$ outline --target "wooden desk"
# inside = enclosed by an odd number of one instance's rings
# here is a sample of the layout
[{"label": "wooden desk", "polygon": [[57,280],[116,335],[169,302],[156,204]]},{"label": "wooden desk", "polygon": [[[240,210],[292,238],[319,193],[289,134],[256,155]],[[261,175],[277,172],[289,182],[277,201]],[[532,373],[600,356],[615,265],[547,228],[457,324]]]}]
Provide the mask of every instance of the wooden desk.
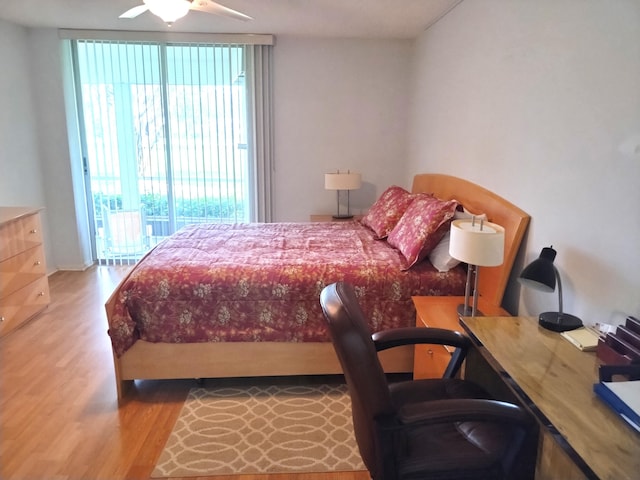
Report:
[{"label": "wooden desk", "polygon": [[[594,353],[582,352],[555,333],[539,327],[534,317],[463,317],[459,322],[480,348],[478,350],[502,377],[521,402],[530,408],[542,426],[541,433],[542,445],[536,478],[582,478],[623,479],[639,478],[640,472],[640,436],[594,395],[592,387],[598,380],[598,363]],[[576,467],[571,473],[563,469],[561,474],[548,460],[560,445]]]}]

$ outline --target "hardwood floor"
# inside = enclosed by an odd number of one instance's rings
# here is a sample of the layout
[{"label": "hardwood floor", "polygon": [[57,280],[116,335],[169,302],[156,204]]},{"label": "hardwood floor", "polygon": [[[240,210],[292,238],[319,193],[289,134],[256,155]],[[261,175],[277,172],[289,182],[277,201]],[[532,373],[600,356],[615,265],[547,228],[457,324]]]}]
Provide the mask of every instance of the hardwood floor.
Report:
[{"label": "hardwood floor", "polygon": [[[175,422],[189,389],[195,385],[195,381],[138,381],[122,405],[118,405],[104,303],[114,288],[127,271],[127,267],[101,266],[82,272],[57,272],[50,277],[51,304],[45,312],[19,329],[0,340],[0,479],[110,479],[148,479]],[[213,478],[221,480],[364,480],[369,478],[366,472],[311,474],[245,475]],[[200,480],[206,477],[190,478]]]}]

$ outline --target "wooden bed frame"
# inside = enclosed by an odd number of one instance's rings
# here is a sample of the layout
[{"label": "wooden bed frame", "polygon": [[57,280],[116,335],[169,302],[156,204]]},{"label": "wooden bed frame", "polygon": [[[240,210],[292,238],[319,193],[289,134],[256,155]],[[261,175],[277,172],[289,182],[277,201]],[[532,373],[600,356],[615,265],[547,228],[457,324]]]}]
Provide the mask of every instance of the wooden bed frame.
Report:
[{"label": "wooden bed frame", "polygon": [[[114,356],[118,398],[122,399],[135,379],[223,378],[236,377],[338,374],[342,372],[331,343],[246,342],[174,344],[154,343],[139,340],[120,357]],[[437,174],[419,174],[414,177],[412,191],[431,193],[442,199],[456,199],[470,211],[476,213],[486,213],[489,220],[505,227],[505,262],[499,267],[483,268],[479,281],[479,292],[493,304],[500,306],[512,267],[529,220],[529,216],[513,204],[480,186],[456,177]],[[413,347],[403,347],[381,352],[381,359],[386,372],[411,372],[413,368]],[[106,304],[107,317],[111,315],[116,296],[115,291]]]}]

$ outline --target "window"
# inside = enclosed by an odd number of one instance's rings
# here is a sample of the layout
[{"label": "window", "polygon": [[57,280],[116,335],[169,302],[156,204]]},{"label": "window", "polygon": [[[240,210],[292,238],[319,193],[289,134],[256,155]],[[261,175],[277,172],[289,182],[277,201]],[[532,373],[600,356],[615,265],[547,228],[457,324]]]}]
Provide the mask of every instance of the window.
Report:
[{"label": "window", "polygon": [[93,218],[94,257],[105,262],[135,260],[159,241],[187,224],[203,222],[233,222],[270,221],[270,94],[269,71],[270,47],[261,45],[140,41],[89,40],[75,39],[72,46],[89,210]]}]

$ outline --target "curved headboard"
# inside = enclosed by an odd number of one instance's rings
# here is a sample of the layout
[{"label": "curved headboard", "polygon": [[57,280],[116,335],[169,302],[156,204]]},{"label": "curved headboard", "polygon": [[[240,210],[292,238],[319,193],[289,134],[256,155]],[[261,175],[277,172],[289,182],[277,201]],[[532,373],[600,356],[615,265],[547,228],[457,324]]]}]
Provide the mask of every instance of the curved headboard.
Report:
[{"label": "curved headboard", "polygon": [[511,203],[494,193],[478,185],[463,179],[443,174],[419,174],[414,176],[412,190],[415,193],[421,192],[430,193],[439,198],[446,200],[455,199],[469,211],[480,214],[486,213],[488,220],[501,226],[505,229],[505,240],[504,261],[502,265],[495,267],[480,267],[478,292],[494,305],[501,305],[512,267],[530,219],[529,215]]}]

